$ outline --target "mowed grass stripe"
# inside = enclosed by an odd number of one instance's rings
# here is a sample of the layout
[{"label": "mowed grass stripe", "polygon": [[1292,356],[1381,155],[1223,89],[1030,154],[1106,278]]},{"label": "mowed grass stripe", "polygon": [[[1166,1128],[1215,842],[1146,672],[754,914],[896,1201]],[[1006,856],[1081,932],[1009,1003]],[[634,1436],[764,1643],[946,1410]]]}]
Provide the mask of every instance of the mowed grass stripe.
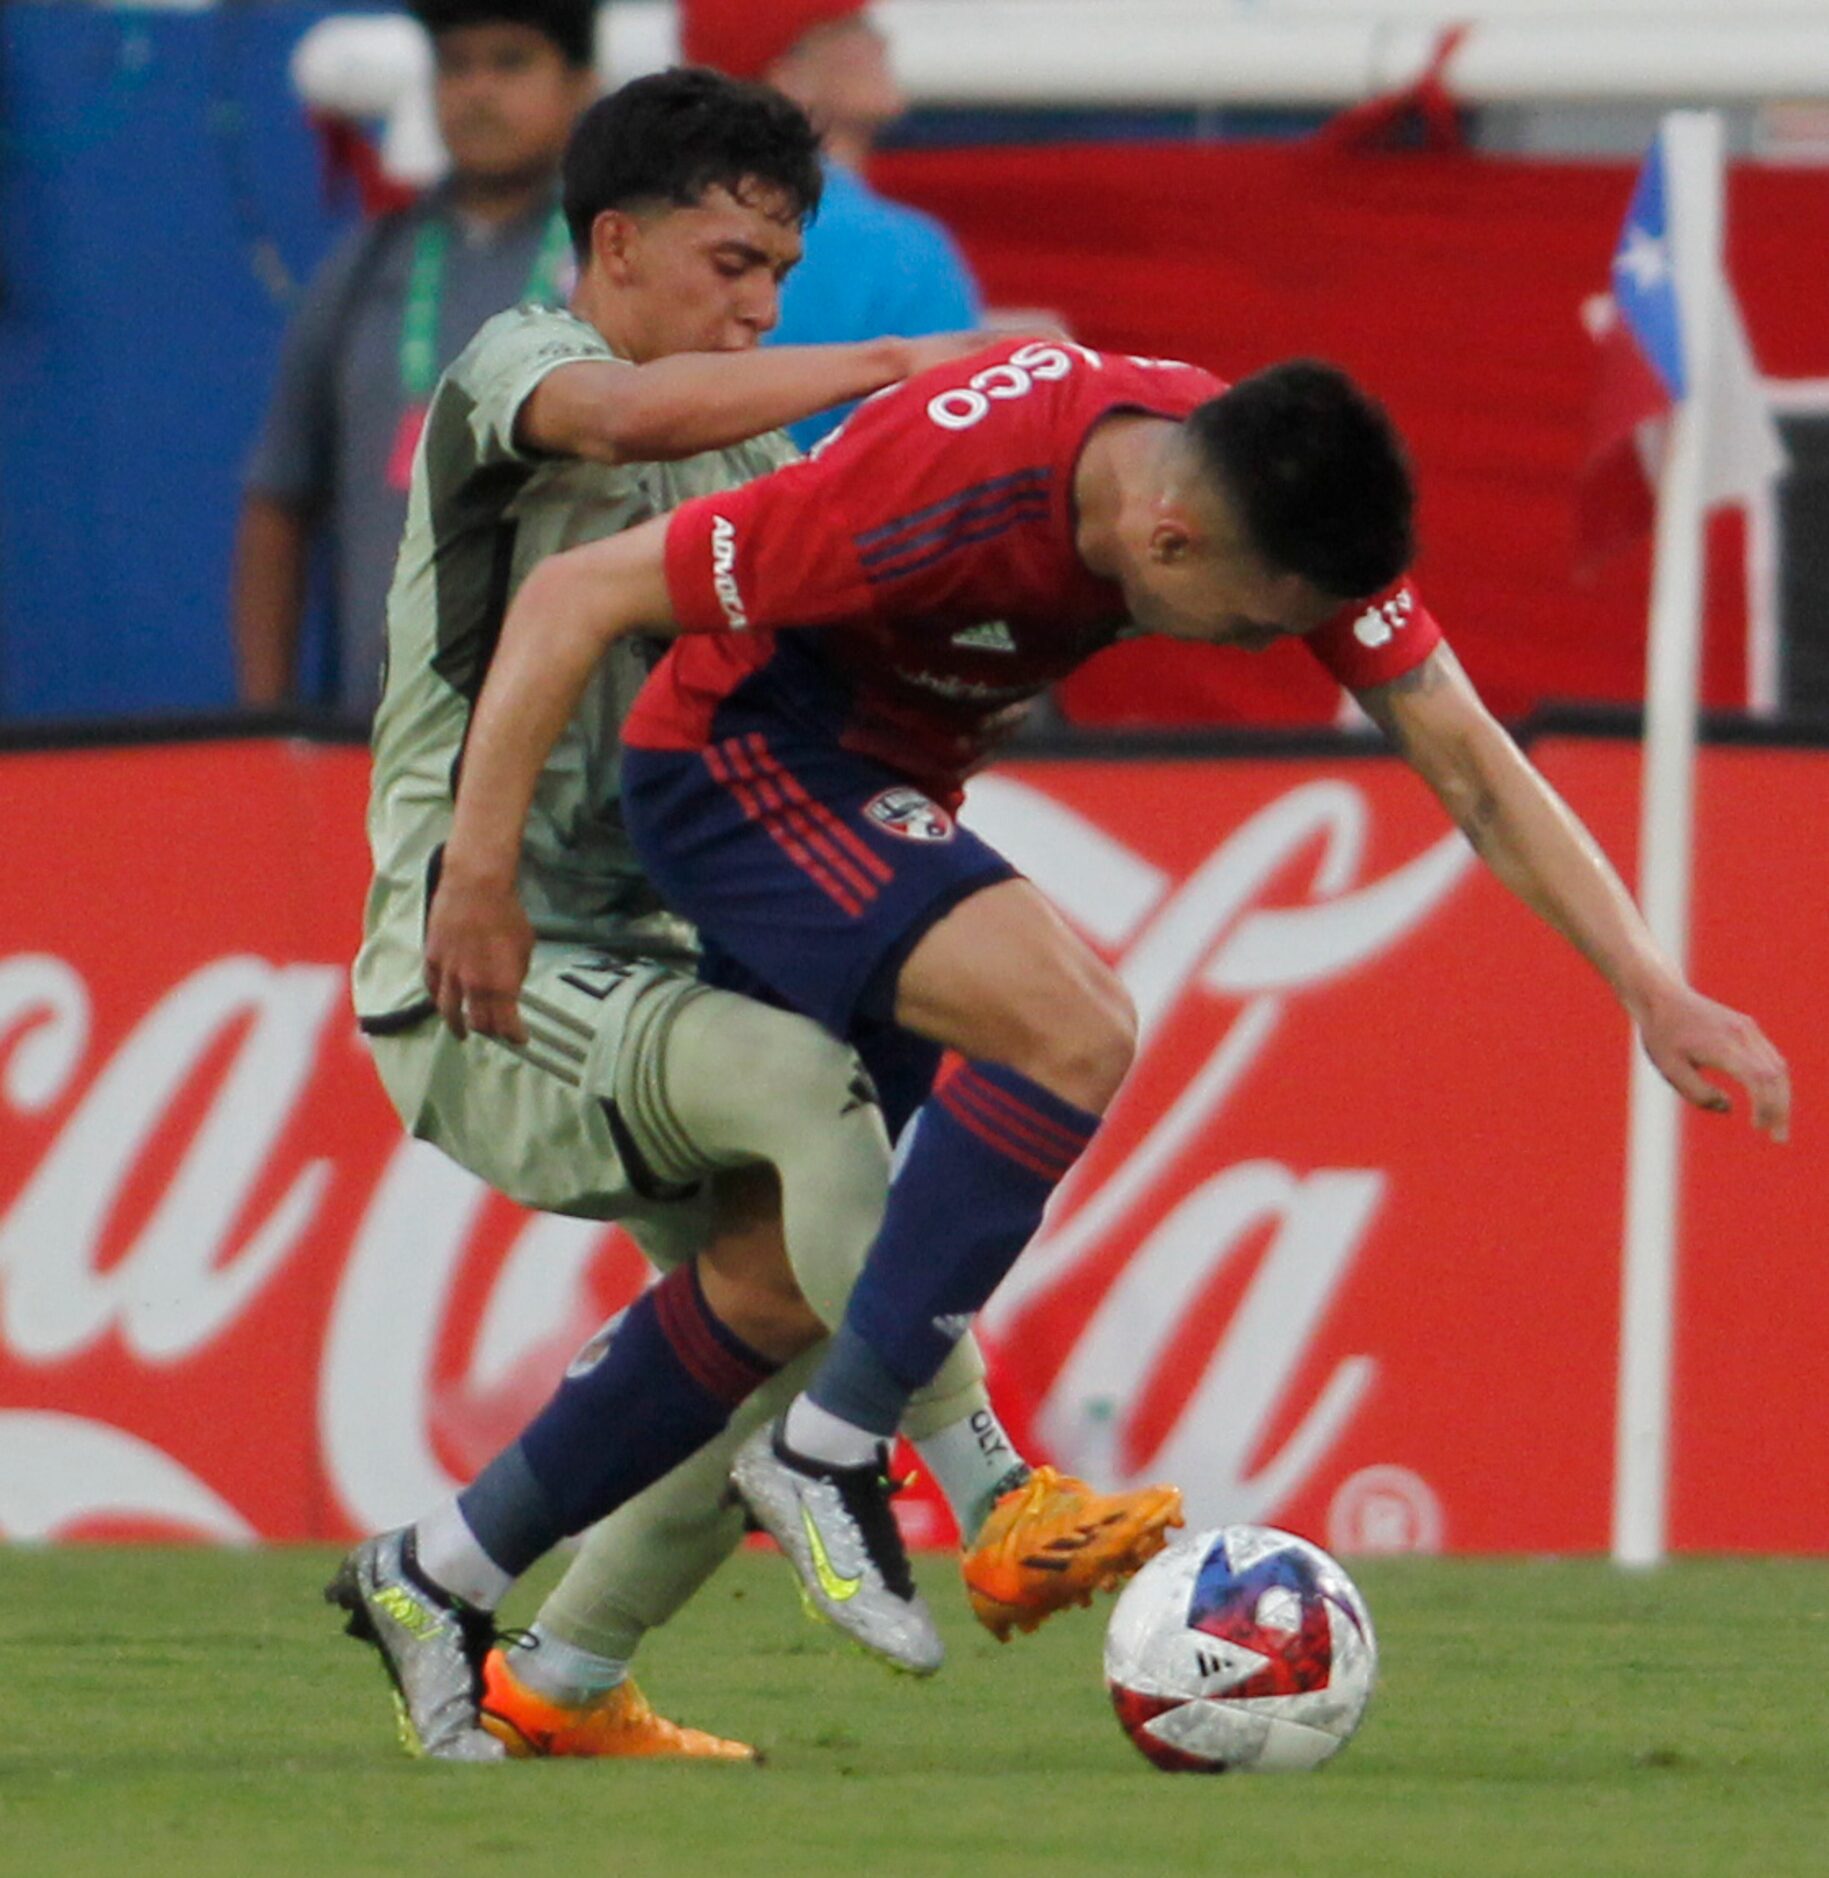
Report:
[{"label": "mowed grass stripe", "polygon": [[0,1548],[0,1873],[59,1875],[611,1873],[676,1878],[1125,1873],[1546,1875],[1665,1878],[1829,1874],[1829,1562],[1688,1560],[1659,1573],[1621,1576],[1598,1562],[1367,1562],[1357,1572],[1379,1627],[1385,1673],[1361,1737],[1315,1776],[1206,1779],[1156,1774],[1117,1734],[1098,1673],[1104,1603],[1000,1648],[972,1625],[945,1560],[923,1562],[953,1655],[931,1684],[892,1677],[804,1619],[778,1559],[743,1555],[648,1649],[641,1680],[664,1713],[759,1742],[771,1755],[766,1769],[565,1763],[462,1770],[409,1762],[395,1750],[381,1672],[318,1599],[331,1552]]}]

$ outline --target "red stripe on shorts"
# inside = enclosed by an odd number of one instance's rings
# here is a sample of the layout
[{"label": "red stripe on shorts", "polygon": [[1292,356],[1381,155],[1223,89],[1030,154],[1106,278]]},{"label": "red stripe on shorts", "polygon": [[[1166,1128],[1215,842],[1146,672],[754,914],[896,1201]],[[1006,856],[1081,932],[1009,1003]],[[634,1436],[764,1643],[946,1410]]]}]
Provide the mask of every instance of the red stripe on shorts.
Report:
[{"label": "red stripe on shorts", "polygon": [[806,807],[850,853],[853,859],[878,880],[886,883],[894,878],[894,870],[824,803],[811,795],[793,774],[769,750],[761,733],[749,733],[748,740],[750,752],[760,771],[777,779],[790,798]]},{"label": "red stripe on shorts", "polygon": [[797,834],[865,904],[876,897],[878,889],[870,877],[854,863],[831,837],[831,831],[811,814],[803,803],[792,801],[781,785],[778,770],[772,769],[759,773],[752,754],[735,739],[725,745],[727,758],[733,772],[752,785],[772,829],[777,824]]},{"label": "red stripe on shorts", "polygon": [[766,813],[755,792],[745,780],[733,774],[719,746],[707,746],[703,753],[710,774],[735,798],[746,819],[760,823],[793,863],[819,886],[849,917],[858,918],[863,910],[863,904],[795,835],[791,829],[781,826]]}]

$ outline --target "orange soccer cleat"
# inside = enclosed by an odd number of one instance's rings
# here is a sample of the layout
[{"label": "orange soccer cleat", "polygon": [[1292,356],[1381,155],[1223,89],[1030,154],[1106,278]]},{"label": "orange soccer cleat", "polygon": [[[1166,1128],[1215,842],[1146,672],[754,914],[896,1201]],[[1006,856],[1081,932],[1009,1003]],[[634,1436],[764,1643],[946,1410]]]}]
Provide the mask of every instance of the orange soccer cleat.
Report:
[{"label": "orange soccer cleat", "polygon": [[558,1704],[527,1688],[511,1671],[501,1650],[496,1649],[485,1659],[481,1725],[504,1744],[512,1757],[686,1758],[757,1763],[761,1757],[753,1746],[676,1724],[657,1715],[631,1679],[625,1681],[581,1708]]},{"label": "orange soccer cleat", "polygon": [[1169,1529],[1183,1525],[1180,1490],[1161,1486],[1112,1495],[1099,1494],[1082,1481],[1041,1466],[1018,1487],[1000,1497],[961,1562],[973,1614],[1002,1642],[1015,1630],[1031,1632],[1055,1612],[1070,1605],[1087,1605],[1096,1591],[1115,1588],[1166,1545]]}]

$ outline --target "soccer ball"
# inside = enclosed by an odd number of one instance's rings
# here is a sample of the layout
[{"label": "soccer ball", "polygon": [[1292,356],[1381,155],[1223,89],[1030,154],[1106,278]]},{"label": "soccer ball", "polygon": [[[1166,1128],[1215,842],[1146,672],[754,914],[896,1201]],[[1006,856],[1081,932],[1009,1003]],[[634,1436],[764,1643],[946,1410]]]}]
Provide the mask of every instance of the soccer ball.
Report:
[{"label": "soccer ball", "polygon": [[1331,1556],[1295,1535],[1265,1527],[1237,1525],[1193,1535],[1151,1559],[1127,1586],[1111,1614],[1104,1651],[1105,1676],[1120,1726],[1146,1758],[1165,1770],[1210,1772],[1309,1769],[1335,1755],[1357,1729],[1372,1689],[1378,1656],[1370,1617],[1357,1588]]}]

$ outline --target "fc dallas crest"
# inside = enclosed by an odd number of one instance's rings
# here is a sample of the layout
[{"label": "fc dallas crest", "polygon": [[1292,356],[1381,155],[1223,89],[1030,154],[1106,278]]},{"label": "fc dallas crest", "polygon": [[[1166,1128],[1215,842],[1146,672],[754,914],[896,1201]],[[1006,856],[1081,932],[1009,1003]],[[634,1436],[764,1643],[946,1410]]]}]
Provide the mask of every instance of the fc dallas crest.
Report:
[{"label": "fc dallas crest", "polygon": [[865,813],[873,821],[890,833],[909,840],[941,842],[952,839],[955,825],[949,813],[916,789],[906,786],[898,786],[879,793],[866,804]]}]

